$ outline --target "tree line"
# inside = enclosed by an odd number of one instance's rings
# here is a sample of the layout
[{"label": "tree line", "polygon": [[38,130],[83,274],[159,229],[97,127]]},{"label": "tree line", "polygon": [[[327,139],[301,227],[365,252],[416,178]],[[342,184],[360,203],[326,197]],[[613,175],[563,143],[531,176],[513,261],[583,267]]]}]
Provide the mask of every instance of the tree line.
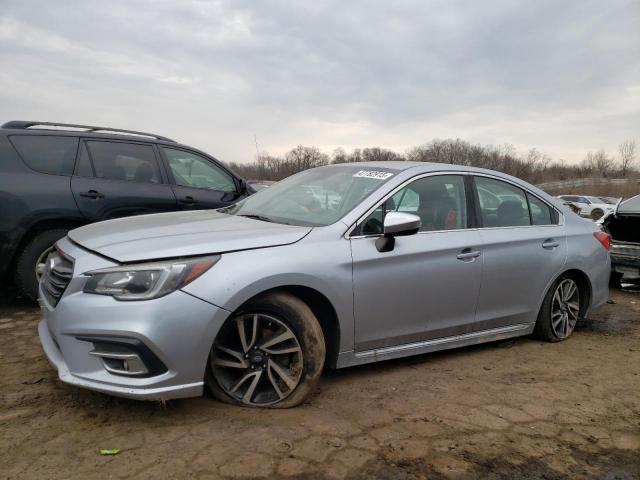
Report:
[{"label": "tree line", "polygon": [[355,149],[349,152],[341,148],[336,149],[330,154],[321,151],[317,147],[298,145],[282,156],[275,156],[264,153],[259,154],[252,163],[229,163],[230,168],[247,179],[276,181],[306,169],[332,164],[369,161],[386,161],[390,160],[447,163],[485,168],[500,171],[520,178],[534,184],[552,181],[580,178],[602,177],[609,178],[640,177],[640,172],[636,169],[637,143],[633,140],[627,140],[620,144],[617,155],[611,155],[603,150],[588,153],[580,164],[568,164],[562,160],[556,161],[534,148],[523,155],[517,153],[512,145],[486,146],[475,144],[459,139],[437,139],[428,143],[408,149],[404,154],[377,147]]}]

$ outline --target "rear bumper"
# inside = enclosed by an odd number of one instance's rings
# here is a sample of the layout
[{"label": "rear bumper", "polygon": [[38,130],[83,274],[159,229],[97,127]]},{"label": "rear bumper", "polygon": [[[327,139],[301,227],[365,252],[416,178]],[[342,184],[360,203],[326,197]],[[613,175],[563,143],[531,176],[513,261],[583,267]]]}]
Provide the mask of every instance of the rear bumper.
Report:
[{"label": "rear bumper", "polygon": [[620,243],[615,241],[612,243],[611,260],[613,270],[620,273],[640,276],[640,245],[629,243]]}]

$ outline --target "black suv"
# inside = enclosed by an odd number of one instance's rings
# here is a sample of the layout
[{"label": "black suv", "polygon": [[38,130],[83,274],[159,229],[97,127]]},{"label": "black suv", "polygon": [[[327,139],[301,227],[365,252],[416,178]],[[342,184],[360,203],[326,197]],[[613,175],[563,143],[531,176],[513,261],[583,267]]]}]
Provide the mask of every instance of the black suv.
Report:
[{"label": "black suv", "polygon": [[147,133],[99,127],[41,122],[12,121],[0,126],[0,278],[13,273],[16,286],[29,298],[37,299],[37,280],[51,246],[69,230],[88,223],[127,216],[170,211],[215,208],[223,207],[253,193],[253,189],[220,162],[205,153],[161,136]]}]

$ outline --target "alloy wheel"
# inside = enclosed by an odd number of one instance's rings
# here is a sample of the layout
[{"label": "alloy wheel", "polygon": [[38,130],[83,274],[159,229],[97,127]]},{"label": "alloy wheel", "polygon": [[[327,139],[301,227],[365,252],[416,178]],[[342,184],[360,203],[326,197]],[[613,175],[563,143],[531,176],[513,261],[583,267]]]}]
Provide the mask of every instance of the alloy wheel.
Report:
[{"label": "alloy wheel", "polygon": [[273,316],[260,313],[250,313],[237,316],[225,324],[212,348],[210,364],[215,380],[227,395],[244,404],[255,406],[266,406],[274,404],[288,397],[295,389],[300,382],[303,369],[303,356],[301,347],[297,337],[291,328],[284,322]]},{"label": "alloy wheel", "polygon": [[46,267],[46,263],[48,256],[54,248],[53,245],[42,252],[39,256],[36,262],[35,269],[35,274],[38,281],[39,281],[44,272]]},{"label": "alloy wheel", "polygon": [[553,331],[557,338],[562,339],[566,338],[572,333],[578,319],[580,310],[580,297],[578,287],[574,280],[568,278],[561,281],[556,288],[553,296],[551,308],[551,324]]}]

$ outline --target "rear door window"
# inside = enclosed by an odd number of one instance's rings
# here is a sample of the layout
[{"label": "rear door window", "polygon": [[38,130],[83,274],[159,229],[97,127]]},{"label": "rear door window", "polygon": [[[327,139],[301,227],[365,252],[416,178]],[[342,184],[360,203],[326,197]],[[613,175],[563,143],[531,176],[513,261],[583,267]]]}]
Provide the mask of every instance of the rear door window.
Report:
[{"label": "rear door window", "polygon": [[[481,219],[483,227],[500,227],[527,226],[531,224],[527,199],[523,190],[511,184],[502,181],[484,177],[475,177],[476,188],[479,193],[478,198],[479,202]],[[484,195],[480,194],[484,190]],[[486,200],[491,197],[491,201]]]},{"label": "rear door window", "polygon": [[86,145],[83,142],[80,146],[80,153],[76,169],[76,175],[86,177],[93,177],[94,175],[93,169]]},{"label": "rear door window", "polygon": [[[138,182],[156,184],[162,183],[162,178],[153,147],[149,145],[118,142],[94,141],[86,141],[95,177],[114,180]],[[79,166],[85,174],[90,171],[82,162]]]},{"label": "rear door window", "polygon": [[38,135],[12,135],[10,138],[11,142],[26,165],[37,172],[58,175],[70,176],[73,172],[78,144],[78,137]]}]

